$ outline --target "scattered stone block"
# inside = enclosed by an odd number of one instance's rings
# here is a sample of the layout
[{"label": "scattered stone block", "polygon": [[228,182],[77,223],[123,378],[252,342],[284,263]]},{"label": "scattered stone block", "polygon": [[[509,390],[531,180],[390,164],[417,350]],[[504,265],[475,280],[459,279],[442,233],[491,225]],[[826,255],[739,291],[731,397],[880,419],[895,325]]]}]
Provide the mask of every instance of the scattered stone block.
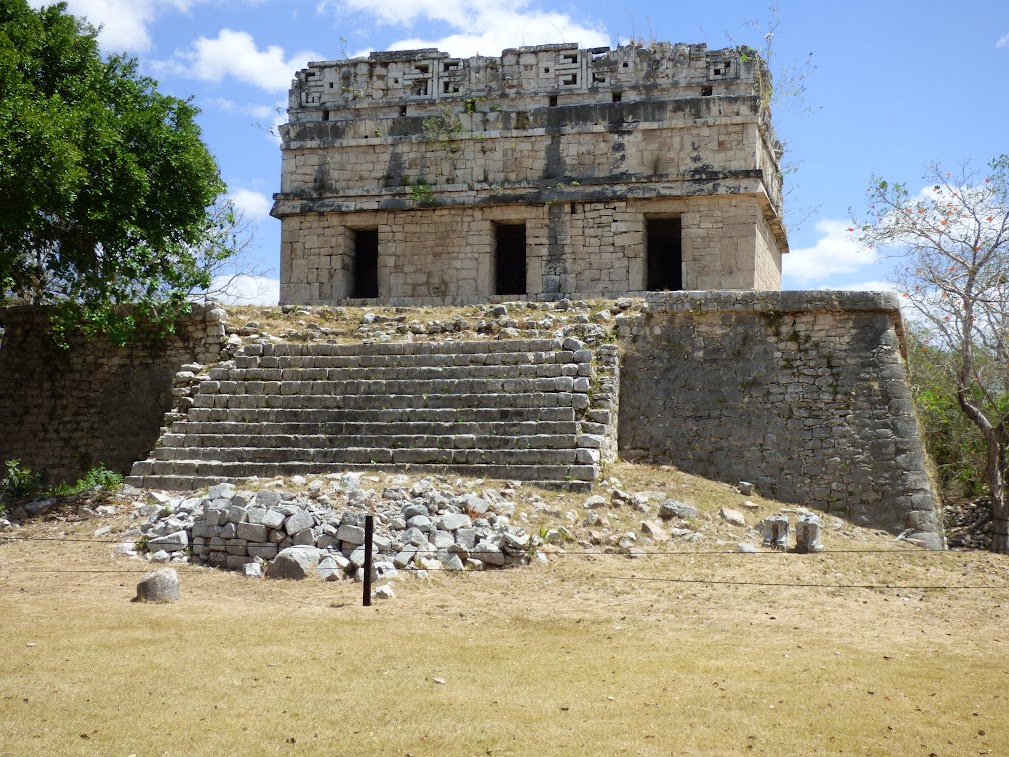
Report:
[{"label": "scattered stone block", "polygon": [[161,568],[145,574],[137,586],[137,592],[136,601],[158,603],[166,603],[178,601],[180,597],[179,582],[176,570],[169,568]]},{"label": "scattered stone block", "polygon": [[686,520],[697,518],[699,514],[698,508],[674,499],[670,499],[661,503],[659,507],[659,517],[666,519],[670,519],[674,517]]},{"label": "scattered stone block", "polygon": [[301,580],[309,577],[319,564],[323,553],[318,548],[298,547],[290,547],[281,551],[268,565],[267,578],[279,579]]},{"label": "scattered stone block", "polygon": [[820,518],[812,513],[804,513],[796,519],[796,541],[795,552],[800,553],[820,552],[824,550],[821,540],[822,523]]},{"label": "scattered stone block", "polygon": [[727,522],[733,525],[740,526],[746,526],[744,515],[739,511],[728,507],[722,506],[719,512],[721,517]]},{"label": "scattered stone block", "polygon": [[653,520],[646,520],[641,522],[641,532],[655,540],[654,541],[662,543],[669,541],[670,536],[660,524]]},{"label": "scattered stone block", "polygon": [[155,552],[161,550],[168,552],[173,552],[185,550],[190,544],[188,535],[186,531],[182,530],[148,540],[148,551]]},{"label": "scattered stone block", "polygon": [[786,515],[778,514],[764,518],[758,525],[759,532],[761,533],[763,546],[783,550],[788,549],[789,539],[789,520]]}]

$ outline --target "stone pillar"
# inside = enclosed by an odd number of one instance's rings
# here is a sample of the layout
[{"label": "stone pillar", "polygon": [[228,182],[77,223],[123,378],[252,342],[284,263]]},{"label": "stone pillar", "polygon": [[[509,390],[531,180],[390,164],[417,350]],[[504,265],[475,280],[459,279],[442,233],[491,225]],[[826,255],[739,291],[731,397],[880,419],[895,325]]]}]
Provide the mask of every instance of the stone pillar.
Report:
[{"label": "stone pillar", "polygon": [[760,522],[759,527],[762,537],[762,544],[766,547],[770,547],[784,551],[788,549],[789,533],[789,521],[787,516],[780,514],[769,516]]},{"label": "stone pillar", "polygon": [[796,544],[795,551],[798,553],[823,552],[821,537],[822,524],[819,517],[811,513],[807,513],[800,516],[796,522]]}]

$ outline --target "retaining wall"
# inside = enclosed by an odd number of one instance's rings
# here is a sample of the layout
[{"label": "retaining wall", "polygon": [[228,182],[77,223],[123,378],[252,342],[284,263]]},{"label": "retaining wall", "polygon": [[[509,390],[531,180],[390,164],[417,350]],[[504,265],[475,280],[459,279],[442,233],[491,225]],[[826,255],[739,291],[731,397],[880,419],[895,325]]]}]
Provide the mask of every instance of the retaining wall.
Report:
[{"label": "retaining wall", "polygon": [[623,360],[619,424],[620,457],[670,463],[688,472],[728,482],[752,481],[764,495],[809,506],[898,533],[907,528],[932,547],[941,546],[941,515],[930,478],[908,384],[903,325],[896,296],[888,293],[842,292],[722,292],[662,292],[648,296],[649,312],[621,329]]},{"label": "retaining wall", "polygon": [[47,310],[39,307],[14,307],[0,310],[0,324],[4,331],[0,348],[0,461],[16,458],[33,471],[43,472],[50,481],[73,480],[99,461],[115,472],[128,473],[133,462],[146,456],[156,442],[164,415],[172,405],[172,378],[181,365],[195,361],[203,363],[216,360],[224,338],[223,309],[197,305],[191,315],[177,324],[175,335],[122,348],[102,339],[89,343],[74,341],[68,351],[57,346],[49,335]]}]

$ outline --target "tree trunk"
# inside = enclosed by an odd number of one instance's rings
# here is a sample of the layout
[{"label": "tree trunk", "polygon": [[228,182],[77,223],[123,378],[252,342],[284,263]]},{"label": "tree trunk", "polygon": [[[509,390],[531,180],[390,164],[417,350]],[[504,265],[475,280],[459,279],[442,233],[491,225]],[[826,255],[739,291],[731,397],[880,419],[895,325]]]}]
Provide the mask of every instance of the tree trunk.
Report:
[{"label": "tree trunk", "polygon": [[991,495],[992,533],[992,540],[991,551],[1004,554],[1009,554],[1009,504],[1006,500],[1006,490],[1003,464],[1005,451],[1003,444],[997,433],[987,434],[988,439],[987,472]]}]

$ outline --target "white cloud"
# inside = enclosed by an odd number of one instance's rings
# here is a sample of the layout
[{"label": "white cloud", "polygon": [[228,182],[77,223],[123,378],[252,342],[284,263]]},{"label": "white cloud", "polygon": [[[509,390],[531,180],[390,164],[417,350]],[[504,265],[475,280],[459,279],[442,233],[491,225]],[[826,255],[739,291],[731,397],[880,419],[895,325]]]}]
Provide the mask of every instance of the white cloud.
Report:
[{"label": "white cloud", "polygon": [[210,290],[213,298],[226,304],[241,305],[277,305],[279,301],[279,281],[261,276],[241,275],[220,275],[213,278]]},{"label": "white cloud", "polygon": [[996,44],[996,48],[1002,48],[1009,47],[1009,32],[1000,38]]},{"label": "white cloud", "polygon": [[228,98],[218,97],[211,98],[209,102],[221,111],[246,115],[256,119],[251,125],[263,132],[270,141],[279,146],[282,141],[280,137],[280,126],[287,122],[287,99],[281,100],[272,106],[260,104],[242,105]]},{"label": "white cloud", "polygon": [[219,82],[228,76],[268,91],[285,91],[289,89],[295,72],[305,67],[310,60],[321,60],[325,57],[311,51],[298,51],[287,57],[283,48],[276,45],[271,45],[261,50],[257,47],[254,39],[248,32],[222,29],[216,38],[199,37],[189,50],[177,50],[171,60],[157,63],[155,68],[197,79]]},{"label": "white cloud", "polygon": [[[192,4],[191,0],[68,0],[68,10],[74,15],[86,18],[93,25],[103,27],[98,39],[103,49],[115,51],[129,50],[133,54],[150,50],[151,42],[148,27],[166,8],[185,12]],[[52,4],[52,0],[30,0],[30,4],[36,8]]]},{"label": "white cloud", "polygon": [[783,257],[783,275],[791,278],[802,284],[836,275],[853,273],[866,266],[874,264],[879,259],[876,252],[861,245],[857,240],[855,232],[849,232],[850,224],[844,221],[829,219],[817,220],[816,227],[821,236],[812,247],[794,249]]},{"label": "white cloud", "polygon": [[273,201],[260,192],[244,189],[240,189],[228,194],[235,207],[239,210],[250,220],[259,220],[268,217]]},{"label": "white cloud", "polygon": [[210,100],[211,104],[223,111],[233,113],[239,113],[251,116],[258,119],[272,119],[276,114],[277,107],[273,106],[259,104],[247,105],[241,105],[227,98],[217,97]]},{"label": "white cloud", "polygon": [[385,49],[406,49],[436,47],[460,58],[475,55],[499,55],[501,50],[510,47],[562,42],[576,43],[583,47],[610,46],[610,36],[600,24],[585,24],[575,20],[568,14],[531,8],[529,0],[518,0],[507,6],[495,0],[343,0],[339,2],[332,1],[320,3],[320,10],[331,7],[372,15],[381,24],[409,27],[421,20],[446,25],[453,33],[434,39],[414,37],[399,40],[389,45]]}]

